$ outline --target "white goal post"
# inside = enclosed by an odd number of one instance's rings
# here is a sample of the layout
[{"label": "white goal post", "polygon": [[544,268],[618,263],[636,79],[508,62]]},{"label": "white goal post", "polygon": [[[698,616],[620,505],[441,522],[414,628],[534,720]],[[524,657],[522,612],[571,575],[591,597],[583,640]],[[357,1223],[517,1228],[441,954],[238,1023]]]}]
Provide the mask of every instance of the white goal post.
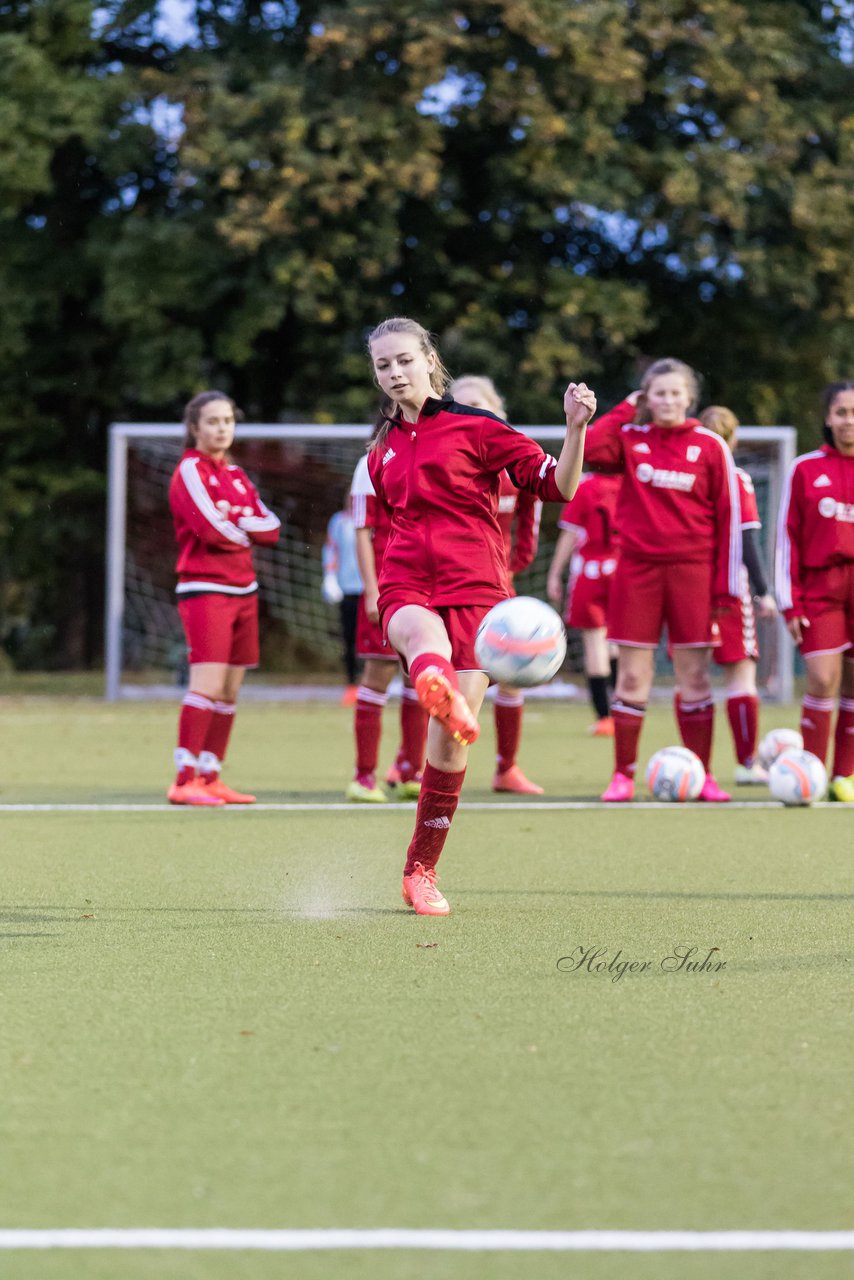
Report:
[{"label": "white goal post", "polygon": [[[109,434],[105,639],[106,697],[110,701],[155,690],[158,680],[179,684],[184,660],[180,626],[174,594],[175,549],[168,503],[168,482],[181,454],[184,429],[181,424],[114,423]],[[255,548],[262,609],[267,627],[282,638],[281,649],[305,677],[315,659],[318,672],[336,669],[340,645],[337,613],[320,598],[321,551],[329,518],[339,507],[371,429],[365,424],[239,424],[232,453],[258,485],[266,503],[282,518],[282,536],[276,548]],[[762,520],[766,561],[770,574],[776,514],[788,470],[796,454],[796,433],[793,427],[740,427],[736,459],[754,478]],[[787,704],[794,692],[794,649],[783,623],[760,626],[760,681],[764,696]],[[534,565],[516,580],[519,592],[545,597],[545,580],[556,537],[557,504],[548,504],[544,513],[539,550]],[[564,437],[564,427],[529,426],[518,428],[553,450]],[[667,661],[661,648],[658,665]]]}]

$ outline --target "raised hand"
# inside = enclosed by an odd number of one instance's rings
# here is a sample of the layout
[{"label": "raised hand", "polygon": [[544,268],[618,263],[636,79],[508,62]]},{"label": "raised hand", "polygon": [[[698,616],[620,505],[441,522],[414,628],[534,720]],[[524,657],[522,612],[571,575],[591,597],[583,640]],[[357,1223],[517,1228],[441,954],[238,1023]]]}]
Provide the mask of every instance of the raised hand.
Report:
[{"label": "raised hand", "polygon": [[584,382],[576,383],[571,382],[567,387],[564,397],[564,405],[567,427],[581,428],[587,424],[593,416],[596,410],[597,402],[594,392]]}]

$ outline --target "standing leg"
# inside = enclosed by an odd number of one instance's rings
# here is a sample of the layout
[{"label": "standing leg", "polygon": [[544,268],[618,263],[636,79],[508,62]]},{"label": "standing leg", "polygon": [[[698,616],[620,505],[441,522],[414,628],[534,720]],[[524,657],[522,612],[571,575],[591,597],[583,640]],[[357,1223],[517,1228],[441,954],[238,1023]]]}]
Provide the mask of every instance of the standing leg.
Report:
[{"label": "standing leg", "polygon": [[854,664],[848,652],[843,663],[839,706],[835,734],[831,793],[833,798],[849,803],[854,803]]},{"label": "standing leg", "polygon": [[614,723],[610,713],[609,683],[611,676],[611,660],[606,635],[606,627],[582,630],[582,639],[584,654],[584,665],[591,699],[597,719],[589,731],[597,736],[613,737]]},{"label": "standing leg", "polygon": [[387,689],[397,668],[397,662],[366,658],[362,682],[358,687],[354,713],[354,729],[356,752],[355,775],[346,790],[346,796],[350,801],[365,803],[386,803],[388,797],[377,785],[376,777],[382,724],[382,714],[387,698]]},{"label": "standing leg", "polygon": [[843,661],[841,653],[822,653],[804,656],[807,673],[805,692],[803,697],[800,728],[804,743],[804,749],[815,755],[824,763],[827,757],[833,713],[841,685]]},{"label": "standing leg", "polygon": [[706,646],[697,648],[673,646],[673,662],[678,694],[677,717],[683,744],[699,757],[707,774],[699,799],[711,802],[728,802],[732,797],[719,787],[710,771],[714,722],[714,703],[709,672],[712,648]]},{"label": "standing leg", "polygon": [[634,777],[636,770],[639,741],[654,672],[654,648],[620,645],[618,649],[618,673],[615,694],[611,707],[614,722],[615,770],[612,780],[601,799],[607,802],[622,802],[632,800],[634,793]]},{"label": "standing leg", "polygon": [[737,763],[735,774],[736,783],[742,785],[753,785],[767,783],[767,772],[756,759],[759,717],[759,701],[756,684],[756,662],[750,658],[745,658],[725,666],[727,713],[731,731]]},{"label": "standing leg", "polygon": [[246,793],[240,793],[221,781],[220,774],[235,721],[237,699],[245,674],[245,667],[229,666],[225,669],[222,698],[216,700],[213,714],[199,761],[201,779],[209,794],[219,797],[224,803],[239,804],[250,804],[255,802],[256,796]]},{"label": "standing leg", "polygon": [[524,696],[521,690],[512,686],[498,685],[494,705],[494,717],[497,749],[496,772],[492,782],[492,791],[525,794],[543,794],[543,789],[528,779],[516,763],[516,759],[520,743],[524,705]]}]

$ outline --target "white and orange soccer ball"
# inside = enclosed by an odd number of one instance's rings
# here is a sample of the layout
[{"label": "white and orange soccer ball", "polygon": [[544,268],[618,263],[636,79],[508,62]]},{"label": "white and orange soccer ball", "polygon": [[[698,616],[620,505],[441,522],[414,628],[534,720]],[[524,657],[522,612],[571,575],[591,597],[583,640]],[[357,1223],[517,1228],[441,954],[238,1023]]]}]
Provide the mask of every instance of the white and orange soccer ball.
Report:
[{"label": "white and orange soccer ball", "polygon": [[487,613],[479,626],[475,643],[475,650],[478,661],[491,678],[500,683],[521,687],[531,687],[548,682],[560,669],[566,653],[566,637],[562,621],[554,609],[543,601],[532,597],[518,596],[500,602]]},{"label": "white and orange soccer ball", "polygon": [[646,772],[647,788],[658,801],[681,802],[698,799],[703,787],[706,775],[703,764],[697,755],[684,746],[670,746],[657,751],[649,760]]},{"label": "white and orange soccer ball", "polygon": [[785,728],[778,728],[770,731],[764,736],[759,745],[758,750],[759,761],[765,769],[769,769],[776,759],[784,750],[803,750],[803,739],[801,734],[796,730]]},{"label": "white and orange soccer ball", "polygon": [[807,751],[792,748],[782,752],[773,763],[769,771],[769,788],[772,796],[787,806],[805,806],[823,798],[827,790],[827,774],[823,763],[813,754]]}]

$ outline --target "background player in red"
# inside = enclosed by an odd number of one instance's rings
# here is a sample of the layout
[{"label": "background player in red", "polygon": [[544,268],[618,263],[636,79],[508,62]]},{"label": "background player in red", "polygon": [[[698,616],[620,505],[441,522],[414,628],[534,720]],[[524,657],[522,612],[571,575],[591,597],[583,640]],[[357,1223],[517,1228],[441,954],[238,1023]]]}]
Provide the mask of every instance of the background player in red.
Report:
[{"label": "background player in red", "polygon": [[[354,726],[356,749],[355,774],[346,791],[347,799],[363,803],[384,803],[389,799],[376,780],[383,712],[390,683],[400,669],[398,655],[388,644],[379,625],[377,580],[391,527],[390,517],[384,505],[378,502],[368,473],[368,459],[365,455],[356,466],[351,489],[357,553],[364,589],[360,602],[357,622],[356,653],[363,659],[364,667],[355,705]],[[401,744],[394,764],[385,777],[397,800],[417,799],[420,792],[426,746],[428,716],[422,707],[408,677],[404,677],[400,706]]]},{"label": "background player in red", "polygon": [[678,721],[683,743],[698,755],[707,772],[700,798],[707,801],[729,801],[710,773],[714,710],[710,674],[713,607],[739,595],[742,551],[737,484],[731,454],[721,439],[689,416],[699,395],[696,374],[683,362],[668,358],[654,362],[643,377],[641,389],[598,420],[589,431],[585,459],[595,468],[624,473],[615,514],[622,546],[611,594],[608,623],[609,639],[618,645],[618,677],[612,709],[615,729],[615,772],[602,800],[627,801],[633,798],[639,738],[654,674],[654,654],[664,623],[667,627],[680,699]]},{"label": "background player in red", "polygon": [[171,803],[204,806],[254,802],[255,797],[234,791],[219,778],[235,716],[235,704],[247,668],[257,666],[259,660],[257,590],[251,551],[253,543],[271,545],[279,539],[280,521],[264,505],[247,475],[227,458],[234,437],[236,405],[220,391],[205,391],[194,397],[184,409],[185,451],[171,479],[169,498],[179,550],[177,600],[188,644],[189,688],[182,705],[175,758],[178,774],[167,794]]},{"label": "background player in red", "polygon": [[379,611],[386,637],[405,662],[421,702],[430,715],[427,754],[415,826],[404,869],[403,896],[419,915],[446,915],[450,909],[436,883],[436,866],[456,809],[466,769],[468,747],[479,735],[477,715],[489,681],[474,656],[475,631],[491,606],[509,595],[504,540],[497,519],[500,474],[506,467],[516,485],[547,501],[564,501],[574,493],[582,466],[585,426],[595,408],[595,396],[584,384],[569,384],[564,401],[568,433],[558,460],[493,414],[459,405],[443,394],[448,378],[430,335],[414,320],[398,317],[381,322],[369,336],[368,347],[377,383],[392,405],[367,461],[375,493],[391,514],[392,528],[379,580]]},{"label": "background player in red", "polygon": [[[504,539],[509,572],[508,589],[510,594],[515,594],[512,577],[528,568],[536,556],[542,503],[533,495],[517,488],[505,470],[500,477],[498,520]],[[543,795],[543,788],[528,779],[516,762],[521,738],[524,696],[521,689],[498,683],[493,704],[496,742],[496,771],[492,781],[492,791]],[[484,409],[506,420],[508,411],[491,378],[480,375],[462,375],[452,382],[450,391],[455,401],[476,409]]]},{"label": "background player in red", "polygon": [[590,472],[583,477],[575,496],[562,510],[558,523],[560,531],[549,570],[547,590],[550,600],[560,609],[564,599],[563,576],[569,566],[570,578],[566,598],[565,620],[568,626],[582,631],[584,667],[597,720],[590,730],[596,736],[613,736],[614,728],[611,716],[608,686],[612,673],[611,651],[607,639],[608,602],[618,557],[618,540],[615,527],[615,512],[622,476]]},{"label": "background player in red", "polygon": [[826,760],[834,706],[838,704],[830,793],[835,799],[854,804],[854,564],[854,381],[831,383],[824,391],[824,445],[795,459],[782,498],[777,532],[776,585],[778,601],[789,629],[804,658],[807,671],[800,726],[805,749]]},{"label": "background player in red", "polygon": [[[768,774],[756,758],[759,723],[759,700],[756,681],[756,672],[759,653],[754,603],[761,619],[771,619],[777,615],[776,601],[770,593],[759,537],[761,526],[752,480],[746,471],[736,466],[740,506],[743,552],[740,601],[720,607],[716,612],[714,624],[718,641],[713,650],[713,660],[725,670],[727,710],[737,762],[735,773],[735,784],[750,785],[768,783]],[[732,451],[735,446],[738,421],[733,412],[724,406],[709,406],[699,415],[702,425],[719,435]]]}]

